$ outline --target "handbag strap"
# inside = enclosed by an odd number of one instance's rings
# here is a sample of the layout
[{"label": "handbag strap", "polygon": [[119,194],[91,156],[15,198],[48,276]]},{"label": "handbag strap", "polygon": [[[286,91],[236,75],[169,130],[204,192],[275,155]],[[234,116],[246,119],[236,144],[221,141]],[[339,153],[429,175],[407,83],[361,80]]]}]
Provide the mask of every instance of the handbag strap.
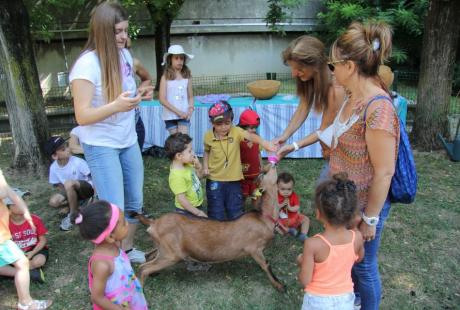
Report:
[{"label": "handbag strap", "polygon": [[391,99],[387,96],[383,95],[378,95],[374,97],[368,102],[364,111],[363,119],[364,123],[364,129],[366,129],[366,120],[367,110],[371,103],[375,102],[374,101],[382,99],[387,100],[391,103],[393,103]]}]

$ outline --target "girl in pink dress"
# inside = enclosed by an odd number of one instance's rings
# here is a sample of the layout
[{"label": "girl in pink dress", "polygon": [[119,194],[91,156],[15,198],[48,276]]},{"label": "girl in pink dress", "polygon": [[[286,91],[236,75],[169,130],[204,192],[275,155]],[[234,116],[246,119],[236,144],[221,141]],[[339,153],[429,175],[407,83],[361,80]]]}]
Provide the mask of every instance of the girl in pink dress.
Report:
[{"label": "girl in pink dress", "polygon": [[107,309],[122,309],[143,310],[148,309],[141,285],[136,277],[126,253],[120,247],[120,243],[126,236],[128,232],[128,225],[126,220],[119,208],[114,205],[102,200],[100,200],[83,208],[74,222],[79,226],[80,233],[84,239],[90,240],[96,245],[88,263],[88,274],[89,286],[94,310]]}]

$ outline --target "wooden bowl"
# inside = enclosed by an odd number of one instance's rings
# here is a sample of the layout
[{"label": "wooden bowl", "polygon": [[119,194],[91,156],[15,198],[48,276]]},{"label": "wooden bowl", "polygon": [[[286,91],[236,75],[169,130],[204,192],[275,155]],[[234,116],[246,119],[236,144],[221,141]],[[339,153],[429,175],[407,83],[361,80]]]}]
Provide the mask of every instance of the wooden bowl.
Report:
[{"label": "wooden bowl", "polygon": [[254,81],[247,84],[247,87],[250,93],[257,99],[269,99],[276,95],[279,90],[281,84],[280,81],[274,80],[256,80],[258,81]]}]

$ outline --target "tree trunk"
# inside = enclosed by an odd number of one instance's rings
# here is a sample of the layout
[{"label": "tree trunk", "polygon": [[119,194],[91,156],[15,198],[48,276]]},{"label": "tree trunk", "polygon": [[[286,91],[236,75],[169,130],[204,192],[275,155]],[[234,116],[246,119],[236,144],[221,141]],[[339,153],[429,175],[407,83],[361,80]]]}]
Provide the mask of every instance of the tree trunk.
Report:
[{"label": "tree trunk", "polygon": [[47,161],[43,151],[43,146],[48,136],[48,124],[44,107],[44,103],[37,70],[29,28],[29,20],[27,12],[22,0],[11,1],[7,0],[0,0],[0,71],[2,71],[5,97],[13,139],[14,153],[12,166],[27,173],[38,173],[43,174],[47,169]]},{"label": "tree trunk", "polygon": [[423,40],[419,82],[418,86],[417,103],[413,136],[415,143],[420,149],[429,150],[439,148],[440,144],[436,137],[439,132],[445,136],[447,132],[447,119],[452,89],[452,81],[454,70],[454,66],[460,31],[460,24],[457,20],[460,14],[460,1],[456,0],[431,0],[426,19]]},{"label": "tree trunk", "polygon": [[170,28],[173,20],[168,17],[165,17],[165,21],[155,24],[155,54],[156,58],[157,78],[157,82],[155,86],[155,90],[158,91],[161,77],[163,73],[164,66],[161,65],[163,61],[163,56],[167,51],[170,44]]}]

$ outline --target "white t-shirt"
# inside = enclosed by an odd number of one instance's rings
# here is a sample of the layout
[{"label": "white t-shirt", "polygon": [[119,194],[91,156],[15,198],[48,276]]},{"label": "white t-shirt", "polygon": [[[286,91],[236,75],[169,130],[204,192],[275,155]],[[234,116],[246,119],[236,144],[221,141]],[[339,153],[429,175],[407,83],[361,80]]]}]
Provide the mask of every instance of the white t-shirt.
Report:
[{"label": "white t-shirt", "polygon": [[[167,80],[166,93],[166,98],[169,103],[181,111],[186,113],[188,110],[188,85],[189,79],[181,79],[179,80]],[[181,118],[177,114],[167,108],[163,107],[162,118],[164,120],[172,120]]]},{"label": "white t-shirt", "polygon": [[75,135],[80,141],[81,131],[81,126],[77,126],[73,128],[70,132],[71,135]]},{"label": "white t-shirt", "polygon": [[85,160],[74,156],[71,156],[68,163],[65,166],[61,167],[56,160],[51,164],[49,174],[49,184],[64,184],[68,180],[77,180],[86,181],[91,184],[92,184],[89,167]]},{"label": "white t-shirt", "polygon": [[[81,126],[81,133],[79,137],[80,142],[90,145],[117,148],[123,148],[131,146],[137,142],[137,135],[135,129],[135,123],[134,110],[126,112],[121,112],[114,114],[103,120],[90,125]],[[99,60],[95,51],[86,51],[77,59],[71,71],[69,78],[70,82],[79,79],[87,80],[95,85],[95,92],[91,102],[93,107],[98,107],[107,103],[102,91],[102,78]],[[120,57],[122,77],[122,91],[131,91],[134,95],[136,91],[136,85],[134,77],[133,60],[128,50],[122,49],[120,52]]]}]

